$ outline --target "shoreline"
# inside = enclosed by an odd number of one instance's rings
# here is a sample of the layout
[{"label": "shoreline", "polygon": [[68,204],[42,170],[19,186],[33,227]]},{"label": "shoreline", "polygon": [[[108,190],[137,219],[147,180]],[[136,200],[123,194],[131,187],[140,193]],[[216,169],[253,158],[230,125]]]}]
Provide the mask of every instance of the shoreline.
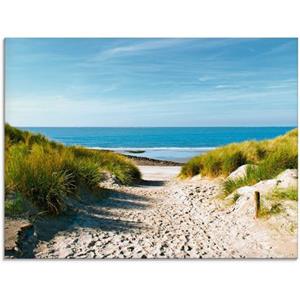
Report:
[{"label": "shoreline", "polygon": [[136,165],[141,166],[181,166],[185,163],[176,162],[174,161],[164,160],[152,159],[152,158],[137,156],[124,154],[120,154],[128,158],[133,161]]},{"label": "shoreline", "polygon": [[[117,149],[93,148],[87,148],[89,149],[99,151],[105,151],[112,152],[117,154],[122,155],[135,161],[137,165],[154,165],[177,166],[181,166],[194,157],[203,154],[216,148],[212,147],[196,148],[190,152],[182,149],[186,148],[174,147],[176,148],[170,148],[168,151],[167,148],[163,148],[163,150],[146,150],[135,150],[121,151]],[[170,152],[167,156],[165,151]],[[148,149],[146,148],[135,148],[138,149]],[[152,148],[155,149],[160,149],[158,148]]]},{"label": "shoreline", "polygon": [[[155,159],[143,156],[137,156],[129,154],[120,153],[116,151],[112,150],[100,149],[91,149],[93,150],[105,152],[111,152],[120,155],[129,159],[133,162],[138,166],[180,166],[184,165],[184,162],[179,162],[168,160],[163,160]],[[86,148],[89,149],[91,148]]]}]

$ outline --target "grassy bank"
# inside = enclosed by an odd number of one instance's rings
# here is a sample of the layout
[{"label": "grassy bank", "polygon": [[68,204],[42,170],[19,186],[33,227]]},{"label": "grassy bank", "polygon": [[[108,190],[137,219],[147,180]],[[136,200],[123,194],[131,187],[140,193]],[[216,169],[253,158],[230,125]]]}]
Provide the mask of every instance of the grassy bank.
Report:
[{"label": "grassy bank", "polygon": [[123,156],[107,151],[91,150],[79,147],[67,147],[63,145],[49,140],[42,135],[20,130],[6,124],[5,129],[5,181],[6,205],[7,209],[19,209],[26,201],[33,205],[41,211],[57,214],[64,208],[64,201],[67,197],[76,195],[80,186],[88,187],[90,190],[97,188],[103,177],[104,172],[109,172],[117,177],[120,182],[124,184],[130,184],[140,179],[140,173],[137,167],[131,162]]},{"label": "grassy bank", "polygon": [[261,141],[248,141],[240,143],[234,143],[218,148],[207,153],[193,158],[182,167],[180,175],[183,179],[200,174],[204,176],[213,177],[221,176],[225,177],[242,165],[247,164],[254,164],[258,167],[247,167],[246,176],[237,180],[227,180],[224,185],[225,194],[229,194],[239,187],[254,184],[262,180],[272,178],[276,176],[285,169],[294,168],[298,168],[298,130],[294,129],[287,133],[274,139]]}]

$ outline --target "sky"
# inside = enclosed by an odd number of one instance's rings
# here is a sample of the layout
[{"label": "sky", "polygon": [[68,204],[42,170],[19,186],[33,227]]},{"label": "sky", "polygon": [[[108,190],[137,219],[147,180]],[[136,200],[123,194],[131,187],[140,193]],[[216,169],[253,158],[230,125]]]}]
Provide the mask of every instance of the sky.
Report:
[{"label": "sky", "polygon": [[208,39],[204,38],[192,39],[86,39],[21,39],[11,38],[5,40],[5,121],[14,126],[56,127],[71,126],[127,127],[154,126],[297,126],[297,39],[293,38],[275,39],[271,38],[265,39]]}]

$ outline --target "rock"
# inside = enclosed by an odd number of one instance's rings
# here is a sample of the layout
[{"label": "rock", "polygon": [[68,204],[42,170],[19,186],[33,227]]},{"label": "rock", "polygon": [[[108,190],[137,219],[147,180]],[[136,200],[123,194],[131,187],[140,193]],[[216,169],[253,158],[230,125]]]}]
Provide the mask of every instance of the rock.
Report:
[{"label": "rock", "polygon": [[278,188],[291,188],[289,187],[297,188],[298,184],[298,173],[297,169],[287,169],[278,175],[276,178],[278,182]]},{"label": "rock", "polygon": [[251,167],[256,168],[258,167],[255,165],[250,164],[246,164],[241,166],[240,167],[231,173],[227,178],[227,179],[231,180],[235,180],[239,178],[244,177],[246,174],[247,168],[251,166]]}]

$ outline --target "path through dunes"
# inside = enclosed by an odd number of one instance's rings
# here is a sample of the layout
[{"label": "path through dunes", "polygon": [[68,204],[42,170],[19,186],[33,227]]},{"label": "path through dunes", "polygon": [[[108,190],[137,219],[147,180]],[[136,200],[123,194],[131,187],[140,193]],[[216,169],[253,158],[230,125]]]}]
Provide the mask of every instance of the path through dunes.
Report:
[{"label": "path through dunes", "polygon": [[41,240],[35,250],[34,256],[38,258],[225,258],[264,257],[293,256],[295,252],[281,254],[281,250],[273,246],[271,236],[265,232],[257,221],[246,219],[237,215],[231,206],[225,209],[220,206],[220,200],[216,198],[220,190],[220,185],[218,181],[199,180],[195,181],[179,181],[174,178],[179,171],[179,167],[162,167],[140,166],[144,180],[141,185],[133,187],[117,187],[116,191],[108,192],[105,197],[96,195],[88,196],[78,207],[76,213],[60,218],[60,221],[50,219],[37,222],[36,229]]}]

